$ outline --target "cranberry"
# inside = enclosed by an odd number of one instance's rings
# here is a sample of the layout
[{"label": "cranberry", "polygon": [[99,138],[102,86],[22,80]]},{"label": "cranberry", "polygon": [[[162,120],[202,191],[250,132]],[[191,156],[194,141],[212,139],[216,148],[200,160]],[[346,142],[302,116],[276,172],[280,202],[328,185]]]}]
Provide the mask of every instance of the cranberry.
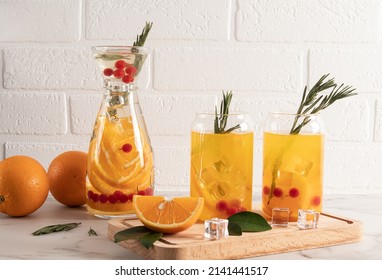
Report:
[{"label": "cranberry", "polygon": [[122,78],[125,74],[124,75],[124,70],[122,69],[116,69],[116,71],[115,69],[113,73],[116,79],[117,77],[118,79]]},{"label": "cranberry", "polygon": [[101,194],[99,198],[99,201],[102,203],[106,203],[108,200],[108,196],[105,194]]},{"label": "cranberry", "polygon": [[228,203],[224,200],[221,200],[217,202],[216,205],[216,209],[221,212],[225,211],[225,209],[226,211],[228,207]]},{"label": "cranberry", "polygon": [[144,196],[146,194],[145,191],[146,190],[140,190],[139,192],[138,190],[138,195],[140,195]]},{"label": "cranberry", "polygon": [[268,186],[264,186],[263,189],[263,193],[264,195],[268,195],[270,192],[270,188]]},{"label": "cranberry", "polygon": [[[115,191],[113,194],[117,199],[119,202],[124,203],[128,201],[128,196],[121,191],[119,190]],[[109,201],[112,203],[110,200],[110,196],[109,199]]]},{"label": "cranberry", "polygon": [[115,67],[118,69],[124,69],[128,64],[123,60],[117,60],[115,63]]},{"label": "cranberry", "polygon": [[113,75],[113,71],[114,73],[113,69],[109,68],[105,68],[107,69],[104,69],[103,73],[105,76],[109,76]]},{"label": "cranberry", "polygon": [[94,194],[94,192],[90,190],[89,190],[87,194],[88,199],[92,199],[92,198]]},{"label": "cranberry", "polygon": [[151,187],[145,189],[145,195],[150,196],[152,196],[154,191],[153,188],[149,188]]},{"label": "cranberry", "polygon": [[99,194],[95,193],[94,192],[91,199],[95,202],[98,202],[100,198]]},{"label": "cranberry", "polygon": [[128,195],[127,196],[127,201],[132,201],[133,199],[134,194],[132,193]]},{"label": "cranberry", "polygon": [[124,75],[122,78],[122,80],[123,82],[128,84],[129,83],[133,82],[134,81],[134,77],[130,75]]},{"label": "cranberry", "polygon": [[117,196],[116,196],[113,194],[108,196],[108,201],[113,204],[117,202],[118,200]]},{"label": "cranberry", "polygon": [[238,199],[232,199],[230,202],[230,206],[237,208],[241,207],[241,201]]},{"label": "cranberry", "polygon": [[281,188],[276,187],[273,192],[273,194],[274,196],[279,198],[279,197],[283,196],[283,192]]},{"label": "cranberry", "polygon": [[293,198],[295,198],[299,196],[299,190],[296,188],[291,188],[289,191],[289,196]]},{"label": "cranberry", "polygon": [[132,76],[136,74],[137,70],[134,66],[129,66],[125,69],[125,73],[128,75]]},{"label": "cranberry", "polygon": [[128,143],[126,144],[124,144],[121,148],[122,151],[126,153],[128,153],[132,151],[132,145]]},{"label": "cranberry", "polygon": [[239,212],[239,209],[234,207],[229,207],[226,211],[227,215],[230,216]]},{"label": "cranberry", "polygon": [[314,206],[319,206],[321,202],[321,200],[320,196],[314,196],[311,201],[311,204]]}]

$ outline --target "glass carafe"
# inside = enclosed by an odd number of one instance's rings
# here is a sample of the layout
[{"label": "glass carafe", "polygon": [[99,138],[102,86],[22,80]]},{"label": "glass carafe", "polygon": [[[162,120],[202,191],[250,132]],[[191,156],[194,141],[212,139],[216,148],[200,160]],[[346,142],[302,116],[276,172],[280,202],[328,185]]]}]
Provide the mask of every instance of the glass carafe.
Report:
[{"label": "glass carafe", "polygon": [[204,197],[204,208],[199,220],[207,220],[214,217],[222,218],[226,218],[238,212],[252,210],[252,185],[253,163],[253,144],[254,140],[253,125],[252,121],[247,113],[234,113],[226,115],[227,119],[227,128],[236,128],[228,133],[214,133],[215,117],[215,113],[201,113],[197,115],[192,124],[191,133],[191,147],[190,194],[194,197]]},{"label": "glass carafe", "polygon": [[87,209],[90,214],[105,218],[127,216],[134,213],[132,201],[134,195],[153,195],[153,156],[149,138],[141,108],[139,104],[136,85],[148,53],[147,48],[137,47],[92,47],[93,54],[102,72],[104,83],[102,104],[96,119],[89,146],[87,170]]},{"label": "glass carafe", "polygon": [[323,179],[323,161],[324,131],[323,122],[319,114],[306,115],[302,115],[283,113],[270,113],[266,120],[264,128],[263,153],[262,202],[262,210],[269,218],[272,214],[272,208],[289,208],[289,221],[296,221],[298,216],[298,209],[314,210],[321,213],[322,207]]}]

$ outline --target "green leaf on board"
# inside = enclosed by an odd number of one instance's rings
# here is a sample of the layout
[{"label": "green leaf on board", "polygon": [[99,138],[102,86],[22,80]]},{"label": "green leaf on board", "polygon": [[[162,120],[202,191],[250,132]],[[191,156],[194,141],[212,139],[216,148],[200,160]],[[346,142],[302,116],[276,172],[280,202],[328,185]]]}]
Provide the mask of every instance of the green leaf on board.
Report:
[{"label": "green leaf on board", "polygon": [[269,224],[265,218],[258,214],[253,212],[246,211],[244,212],[240,212],[230,216],[228,219],[230,224],[231,222],[239,225],[243,233],[244,232],[257,232],[266,231],[272,229],[272,228]]},{"label": "green leaf on board", "polygon": [[116,243],[127,240],[139,240],[144,247],[148,249],[149,248],[158,240],[163,236],[163,233],[159,233],[151,230],[144,226],[137,226],[135,227],[130,228],[117,232],[114,236],[114,242]]},{"label": "green leaf on board", "polygon": [[236,236],[241,236],[242,234],[242,230],[239,224],[235,222],[229,221],[228,226],[229,235]]}]

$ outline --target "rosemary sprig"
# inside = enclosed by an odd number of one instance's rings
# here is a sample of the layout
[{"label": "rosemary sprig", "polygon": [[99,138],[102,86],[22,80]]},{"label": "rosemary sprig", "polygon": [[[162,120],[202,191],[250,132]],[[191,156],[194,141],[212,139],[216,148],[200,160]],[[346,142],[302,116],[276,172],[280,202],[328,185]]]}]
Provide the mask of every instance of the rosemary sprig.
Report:
[{"label": "rosemary sprig", "polygon": [[32,235],[36,236],[41,235],[49,234],[51,233],[63,231],[68,231],[77,227],[82,223],[69,223],[67,224],[59,224],[47,226],[40,229],[32,233]]},{"label": "rosemary sprig", "polygon": [[98,236],[97,232],[90,227],[89,232],[88,230],[88,235],[91,236]]},{"label": "rosemary sprig", "polygon": [[[354,92],[356,89],[349,86],[345,86],[342,83],[339,87],[335,82],[333,78],[327,81],[324,80],[330,75],[328,74],[322,76],[307,94],[307,86],[305,86],[301,102],[299,107],[291,129],[289,134],[298,134],[304,126],[310,122],[310,117],[306,115],[300,124],[298,124],[298,119],[304,115],[315,114],[323,110],[331,105],[335,102],[341,99],[352,96],[356,95],[358,94]],[[329,95],[320,95],[320,93],[328,89],[332,89]]]},{"label": "rosemary sprig", "polygon": [[133,46],[143,46],[150,31],[152,27],[153,23],[151,22],[146,22],[146,24],[142,31],[143,32],[139,35],[137,35],[136,40],[133,44]]},{"label": "rosemary sprig", "polygon": [[215,106],[214,132],[216,134],[222,134],[231,132],[236,129],[240,128],[239,124],[226,130],[225,129],[227,125],[227,121],[229,112],[229,107],[232,99],[232,95],[233,95],[232,91],[227,91],[226,94],[223,90],[222,92],[223,94],[223,98],[221,102],[219,115],[217,111],[217,106]]}]

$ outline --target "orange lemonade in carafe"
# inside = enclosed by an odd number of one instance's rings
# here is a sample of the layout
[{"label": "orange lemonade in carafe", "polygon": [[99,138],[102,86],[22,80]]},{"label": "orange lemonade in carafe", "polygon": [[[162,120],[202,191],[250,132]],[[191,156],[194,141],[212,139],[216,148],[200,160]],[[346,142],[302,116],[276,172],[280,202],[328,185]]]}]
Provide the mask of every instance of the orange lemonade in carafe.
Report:
[{"label": "orange lemonade in carafe", "polygon": [[[142,195],[152,195],[153,191],[152,187],[153,181],[153,160],[151,148],[148,139],[139,131],[134,131],[132,117],[124,117],[112,122],[107,116],[98,116],[94,130],[96,135],[101,129],[103,131],[101,137],[95,137],[91,140],[89,149],[88,160],[87,201],[88,209],[95,214],[100,213],[111,215],[117,215],[122,212],[126,214],[133,212],[132,201],[133,195],[137,194]],[[143,141],[138,144],[135,140],[136,132]]]},{"label": "orange lemonade in carafe", "polygon": [[138,47],[93,47],[93,53],[102,71],[104,82],[104,92],[102,104],[96,120],[88,151],[87,178],[87,208],[89,213],[101,217],[109,217],[129,215],[134,213],[132,202],[134,195],[153,195],[153,157],[150,142],[141,108],[138,99],[136,82],[148,53],[146,48]]},{"label": "orange lemonade in carafe", "polygon": [[192,197],[204,197],[204,208],[199,220],[206,220],[215,217],[222,218],[226,218],[233,214],[243,211],[252,211],[252,188],[253,132],[234,132],[223,134],[205,133],[192,131],[191,142],[191,185],[190,192]]},{"label": "orange lemonade in carafe", "polygon": [[289,208],[290,217],[289,221],[297,221],[298,209],[309,209],[321,212],[322,207],[323,165],[323,133],[308,133],[292,135],[288,134],[264,132],[263,159],[263,178],[262,201],[262,209],[266,215],[272,216],[272,208]]}]

